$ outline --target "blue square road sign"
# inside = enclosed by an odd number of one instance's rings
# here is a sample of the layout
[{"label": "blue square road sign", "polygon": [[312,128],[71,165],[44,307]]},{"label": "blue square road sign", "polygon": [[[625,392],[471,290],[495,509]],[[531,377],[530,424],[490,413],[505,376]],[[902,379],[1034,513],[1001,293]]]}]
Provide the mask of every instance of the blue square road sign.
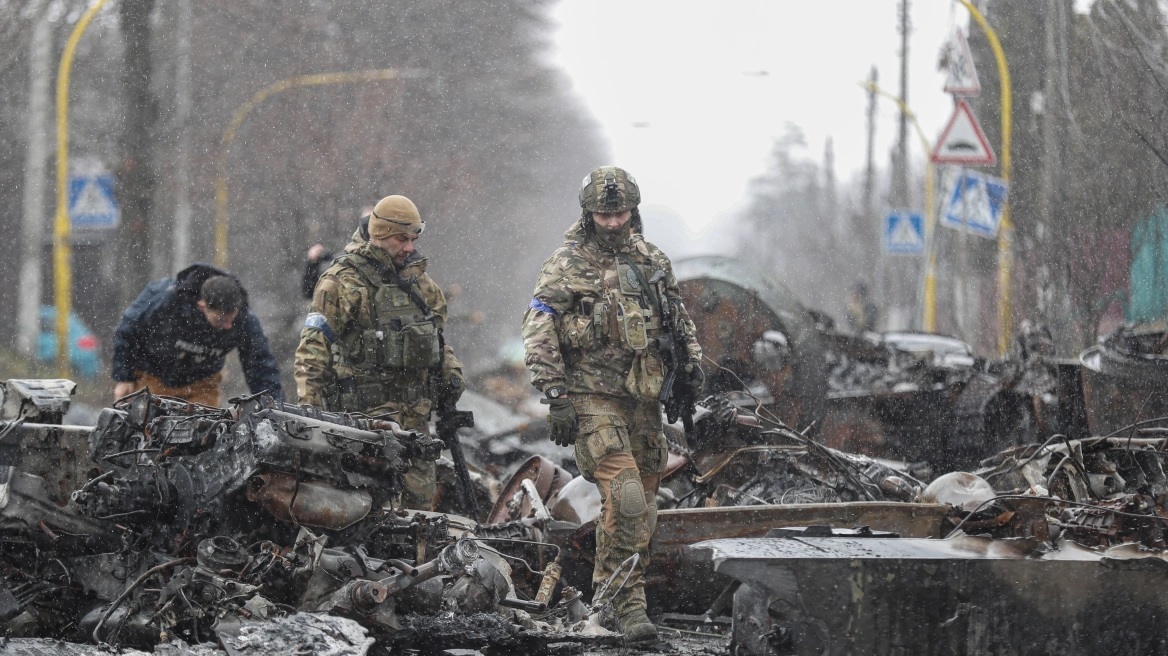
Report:
[{"label": "blue square road sign", "polygon": [[885,216],[883,231],[883,248],[886,253],[896,255],[922,255],[925,250],[924,222],[922,213],[903,210],[894,210]]},{"label": "blue square road sign", "polygon": [[76,229],[111,229],[117,227],[120,220],[120,210],[114,194],[114,177],[110,173],[100,175],[77,175],[69,177],[68,192],[68,211],[72,227]]}]

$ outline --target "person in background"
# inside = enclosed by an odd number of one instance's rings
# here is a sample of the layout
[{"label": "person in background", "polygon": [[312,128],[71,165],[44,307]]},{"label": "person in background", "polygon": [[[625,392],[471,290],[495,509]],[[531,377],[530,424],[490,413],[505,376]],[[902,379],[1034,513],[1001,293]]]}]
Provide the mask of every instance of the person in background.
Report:
[{"label": "person in background", "polygon": [[115,399],[145,387],[153,394],[175,397],[209,406],[220,406],[223,371],[226,355],[237,348],[248,386],[252,393],[267,392],[279,399],[283,398],[278,369],[259,321],[249,308],[246,291],[236,277],[206,264],[194,264],[174,276],[150,283],[124,312],[114,335],[112,369]]},{"label": "person in background", "polygon": [[301,294],[306,299],[311,300],[317,283],[322,272],[322,268],[334,259],[334,254],[326,250],[322,244],[316,243],[309,248],[306,255],[305,266],[301,282]]},{"label": "person in background", "polygon": [[877,330],[878,316],[878,309],[875,303],[870,299],[867,285],[862,281],[857,281],[853,286],[847,302],[847,322],[849,327],[854,333],[873,332]]}]

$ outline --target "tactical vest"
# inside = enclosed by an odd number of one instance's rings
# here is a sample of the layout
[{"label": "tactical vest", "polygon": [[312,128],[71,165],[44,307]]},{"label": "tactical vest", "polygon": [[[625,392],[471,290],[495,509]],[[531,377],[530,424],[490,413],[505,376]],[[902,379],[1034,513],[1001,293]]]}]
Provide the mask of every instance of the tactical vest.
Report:
[{"label": "tactical vest", "polygon": [[[331,346],[338,389],[331,395],[330,404],[337,403],[337,410],[365,412],[391,401],[414,403],[428,396],[429,371],[441,363],[442,349],[438,319],[426,308],[420,307],[405,290],[386,280],[366,258],[358,254],[346,254],[335,260],[354,269],[365,279],[371,292],[368,311],[354,317],[352,325]],[[406,281],[420,300],[420,290],[415,280]]]},{"label": "tactical vest", "polygon": [[656,272],[651,262],[627,262],[620,259],[600,261],[586,257],[594,266],[600,282],[600,297],[582,296],[576,302],[575,306],[561,317],[559,327],[561,344],[582,351],[597,351],[613,344],[633,352],[634,358],[625,382],[628,392],[645,400],[654,399],[663,381],[663,367],[655,347],[663,333],[656,290],[645,288]]}]

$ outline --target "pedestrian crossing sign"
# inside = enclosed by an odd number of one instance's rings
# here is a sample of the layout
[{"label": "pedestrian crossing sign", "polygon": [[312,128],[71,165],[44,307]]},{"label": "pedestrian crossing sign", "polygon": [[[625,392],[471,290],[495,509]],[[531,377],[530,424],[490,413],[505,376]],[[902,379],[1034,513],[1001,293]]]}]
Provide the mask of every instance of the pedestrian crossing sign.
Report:
[{"label": "pedestrian crossing sign", "polygon": [[885,218],[883,233],[883,246],[886,253],[896,255],[920,255],[924,253],[925,247],[924,222],[922,213],[903,210],[893,210]]},{"label": "pedestrian crossing sign", "polygon": [[955,177],[945,198],[940,218],[941,225],[988,239],[996,239],[999,229],[1002,215],[1008,195],[1008,185],[1004,180],[973,171],[962,170]]},{"label": "pedestrian crossing sign", "polygon": [[111,229],[118,226],[120,219],[120,210],[114,195],[114,179],[112,174],[101,174],[97,175],[75,175],[70,177],[69,184],[68,212],[72,227],[76,229]]}]

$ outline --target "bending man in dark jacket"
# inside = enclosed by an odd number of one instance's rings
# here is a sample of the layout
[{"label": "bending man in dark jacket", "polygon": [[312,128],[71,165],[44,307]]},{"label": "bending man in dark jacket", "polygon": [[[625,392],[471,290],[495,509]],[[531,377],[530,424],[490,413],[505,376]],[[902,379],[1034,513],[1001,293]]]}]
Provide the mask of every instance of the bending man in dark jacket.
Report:
[{"label": "bending man in dark jacket", "polygon": [[176,397],[207,405],[219,406],[225,356],[237,347],[248,387],[254,394],[265,390],[282,399],[278,368],[258,320],[248,307],[246,292],[236,277],[204,264],[195,264],[182,271],[173,279],[163,279],[150,283],[124,313],[115,334],[112,370],[116,399],[145,386],[154,394]]}]

